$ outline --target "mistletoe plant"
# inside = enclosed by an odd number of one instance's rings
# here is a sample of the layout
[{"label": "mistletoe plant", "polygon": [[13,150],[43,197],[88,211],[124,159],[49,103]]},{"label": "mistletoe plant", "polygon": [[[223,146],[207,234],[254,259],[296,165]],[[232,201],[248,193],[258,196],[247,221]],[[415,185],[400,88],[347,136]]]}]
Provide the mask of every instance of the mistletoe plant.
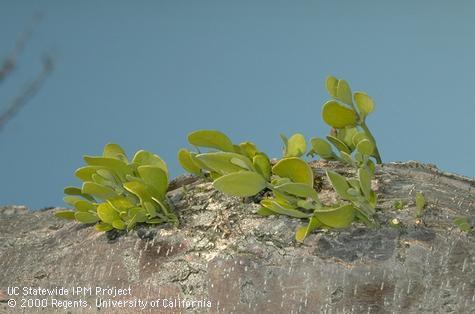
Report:
[{"label": "mistletoe plant", "polygon": [[[269,182],[271,174],[271,164],[269,159],[266,154],[258,150],[255,144],[251,142],[243,142],[239,144],[233,144],[229,138],[222,132],[215,130],[198,130],[188,134],[188,139],[189,143],[197,148],[197,152],[191,152],[184,148],[179,150],[178,155],[178,160],[181,166],[188,172],[201,176],[209,176],[211,179],[216,180],[231,173],[247,171],[247,176],[263,178],[263,182]],[[241,196],[248,196],[244,190]],[[199,148],[208,150],[202,153]]]},{"label": "mistletoe plant", "polygon": [[[363,159],[360,153],[373,157],[379,165],[382,161],[374,138],[366,123],[366,119],[369,114],[374,111],[374,102],[370,96],[363,92],[358,92],[352,93],[348,83],[344,80],[340,80],[330,75],[326,81],[326,87],[328,92],[333,99],[328,101],[323,105],[322,112],[322,119],[333,129],[327,137],[328,142],[320,138],[313,138],[311,141],[313,147],[310,153],[320,155],[323,159],[330,160],[339,160],[351,164],[349,156],[357,149],[355,156],[356,160],[361,162]],[[334,153],[330,145],[325,145],[324,142],[333,144],[340,153],[340,155]]]},{"label": "mistletoe plant", "polygon": [[[355,168],[358,177],[348,179],[333,171],[327,171],[326,174],[335,190],[342,199],[351,203],[357,211],[356,217],[370,225],[374,223],[373,217],[377,201],[376,193],[371,188],[371,181],[374,175],[375,165],[371,158],[375,159],[377,163],[381,163],[381,158],[374,138],[366,124],[366,118],[374,109],[374,103],[371,97],[362,92],[355,92],[353,95],[347,82],[330,76],[325,83],[329,93],[334,99],[327,102],[323,105],[322,114],[323,120],[333,128],[327,137],[327,141],[321,138],[315,138],[311,139],[312,148],[308,155],[317,155],[326,160],[337,160]],[[334,153],[331,143],[337,149],[338,153]]]},{"label": "mistletoe plant", "polygon": [[63,200],[68,204],[74,207],[75,211],[62,211],[55,213],[58,217],[75,220],[81,223],[90,224],[95,224],[96,229],[100,231],[108,231],[113,229],[126,230],[133,229],[137,223],[146,223],[150,224],[171,223],[175,225],[179,222],[166,197],[166,192],[168,188],[168,171],[165,162],[158,156],[143,150],[138,151],[130,163],[122,147],[115,144],[106,144],[102,156],[83,156],[87,166],[77,169],[75,174],[83,183],[81,188],[73,187],[66,187],[63,192],[68,195]]},{"label": "mistletoe plant", "polygon": [[[352,205],[337,204],[333,206],[323,206],[319,200],[317,193],[313,187],[314,181],[313,172],[309,165],[299,157],[305,153],[306,147],[305,140],[301,134],[296,134],[288,139],[284,136],[281,136],[284,142],[284,158],[272,165],[265,154],[258,151],[255,145],[245,142],[246,144],[233,145],[227,136],[218,131],[210,130],[200,130],[191,133],[188,137],[190,144],[214,150],[203,153],[191,153],[183,148],[178,154],[178,158],[185,170],[201,175],[208,175],[212,178],[214,187],[220,191],[231,196],[246,197],[254,196],[264,190],[272,191],[272,196],[263,199],[258,213],[264,216],[278,214],[308,220],[308,225],[297,230],[296,239],[301,241],[317,227],[345,228],[353,221],[355,212]],[[242,147],[252,147],[251,151]]]},{"label": "mistletoe plant", "polygon": [[[231,196],[250,197],[265,191],[267,195],[260,202],[258,213],[264,216],[278,214],[307,220],[307,224],[297,229],[296,240],[303,241],[315,228],[346,228],[356,219],[372,225],[377,199],[376,194],[371,187],[371,181],[374,175],[375,163],[381,163],[381,158],[374,139],[366,124],[366,118],[374,109],[374,101],[363,92],[352,93],[346,81],[329,77],[325,85],[333,99],[324,104],[322,112],[323,120],[333,128],[327,139],[313,138],[309,155],[317,155],[326,160],[339,160],[355,168],[357,178],[346,178],[332,170],[325,173],[341,200],[331,205],[322,204],[314,187],[314,173],[308,163],[301,158],[307,150],[307,144],[303,135],[298,133],[288,137],[281,135],[284,144],[283,158],[273,162],[251,142],[234,143],[222,132],[214,130],[198,130],[188,134],[188,141],[197,151],[182,149],[178,152],[178,161],[186,171],[211,180],[216,189]],[[84,182],[81,188],[65,187],[65,202],[73,206],[76,210],[57,212],[57,216],[89,224],[95,224],[97,229],[102,231],[132,229],[138,223],[168,223],[177,224],[178,220],[171,208],[171,204],[166,197],[168,186],[168,173],[166,164],[161,158],[146,151],[138,151],[130,162],[122,148],[115,144],[107,144],[101,157],[84,156],[87,166],[77,169],[76,176]],[[337,154],[333,151],[332,145],[336,148]]]}]

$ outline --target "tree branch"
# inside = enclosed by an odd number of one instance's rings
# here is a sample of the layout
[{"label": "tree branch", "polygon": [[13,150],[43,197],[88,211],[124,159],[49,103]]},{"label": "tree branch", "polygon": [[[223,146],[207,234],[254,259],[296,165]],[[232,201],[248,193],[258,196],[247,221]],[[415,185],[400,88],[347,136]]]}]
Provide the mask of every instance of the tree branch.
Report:
[{"label": "tree branch", "polygon": [[[42,69],[35,79],[28,84],[7,106],[5,110],[0,113],[0,130],[13,118],[15,114],[19,112],[21,108],[25,106],[28,100],[36,94],[53,68],[53,59],[48,55],[43,58],[42,62],[43,66]],[[9,76],[10,76],[16,65],[18,57],[23,51],[27,43],[31,38],[33,32],[36,28],[42,17],[40,14],[35,14],[32,18],[29,27],[19,36],[13,49],[9,55],[5,59],[2,65],[0,65],[0,84]]]},{"label": "tree branch", "polygon": [[49,56],[45,56],[43,59],[43,66],[42,70],[32,82],[30,82],[22,92],[12,100],[10,104],[4,112],[0,114],[0,130],[7,124],[20,109],[26,105],[27,101],[35,95],[43,84],[45,80],[53,68],[53,59]]},{"label": "tree branch", "polygon": [[5,59],[0,67],[0,84],[10,75],[12,71],[15,67],[17,60],[19,56],[23,51],[27,43],[30,39],[34,31],[42,18],[42,14],[35,14],[32,18],[29,26],[18,38],[13,49],[10,53]]}]

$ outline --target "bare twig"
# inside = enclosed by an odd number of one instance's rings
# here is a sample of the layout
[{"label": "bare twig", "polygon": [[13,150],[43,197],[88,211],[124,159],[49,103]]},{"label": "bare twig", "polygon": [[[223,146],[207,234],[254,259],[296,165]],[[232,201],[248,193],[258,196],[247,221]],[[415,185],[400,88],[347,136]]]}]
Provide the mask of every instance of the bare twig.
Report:
[{"label": "bare twig", "polygon": [[33,81],[31,81],[21,93],[12,100],[10,104],[5,111],[0,114],[0,131],[7,123],[27,102],[30,98],[36,94],[53,68],[53,59],[49,56],[45,56],[43,59],[43,66],[42,70]]},{"label": "bare twig", "polygon": [[34,31],[41,20],[42,16],[39,14],[35,14],[32,18],[29,26],[18,38],[13,49],[10,53],[5,59],[0,67],[0,83],[4,81],[6,78],[12,71],[15,67],[18,58],[24,49],[27,43],[30,39]]},{"label": "bare twig", "polygon": [[[28,100],[37,93],[39,89],[43,84],[46,78],[53,68],[53,61],[50,55],[43,57],[42,64],[43,65],[42,69],[35,79],[28,84],[6,107],[3,112],[0,112],[0,130],[5,126],[22,107],[24,107]],[[11,73],[15,68],[18,58],[25,48],[38,24],[43,17],[39,14],[35,14],[32,18],[30,24],[27,28],[18,38],[13,49],[0,66],[0,83],[2,83]]]}]

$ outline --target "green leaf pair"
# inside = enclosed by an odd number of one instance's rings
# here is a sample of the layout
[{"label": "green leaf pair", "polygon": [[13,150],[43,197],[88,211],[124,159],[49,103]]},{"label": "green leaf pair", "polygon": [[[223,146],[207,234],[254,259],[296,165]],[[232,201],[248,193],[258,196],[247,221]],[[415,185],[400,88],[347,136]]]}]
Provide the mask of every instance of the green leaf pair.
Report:
[{"label": "green leaf pair", "polygon": [[296,157],[289,158],[285,158],[277,162],[272,168],[272,173],[277,176],[281,178],[287,178],[296,183],[301,183],[309,185],[311,187],[313,187],[314,178],[313,171],[307,163],[301,159]]},{"label": "green leaf pair", "polygon": [[344,205],[339,207],[331,208],[325,208],[320,210],[316,210],[314,214],[309,219],[307,226],[303,226],[298,228],[295,235],[296,241],[303,242],[308,235],[314,230],[318,228],[345,228],[349,226],[354,219],[355,214],[355,210],[352,205]]},{"label": "green leaf pair", "polygon": [[374,214],[377,201],[377,195],[371,188],[372,173],[370,171],[367,167],[362,167],[357,169],[358,178],[356,179],[352,178],[348,179],[341,175],[333,171],[326,171],[326,174],[333,188],[342,200],[349,201],[360,214],[358,217],[363,217],[363,222],[371,222]]},{"label": "green leaf pair", "polygon": [[324,121],[329,125],[335,128],[354,127],[357,123],[358,118],[356,112],[352,109],[345,106],[334,100],[326,102],[323,106],[322,111],[322,116]]},{"label": "green leaf pair", "polygon": [[208,175],[215,178],[238,171],[252,171],[257,172],[263,176],[267,181],[270,177],[270,162],[268,157],[263,153],[259,151],[254,143],[250,142],[244,142],[237,145],[233,144],[229,138],[222,132],[215,130],[198,130],[188,134],[188,141],[192,146],[208,149],[209,151],[204,153],[198,152],[191,152],[183,148],[178,153],[178,160],[181,166],[187,171],[196,175],[203,176]]},{"label": "green leaf pair", "polygon": [[348,105],[350,105],[353,103],[351,90],[348,83],[344,80],[339,80],[332,76],[328,76],[326,80],[326,86],[327,90],[331,97],[332,97]]},{"label": "green leaf pair", "polygon": [[214,180],[214,187],[224,193],[235,196],[244,197],[255,195],[265,188],[271,177],[271,166],[269,158],[263,153],[259,151],[254,143],[250,142],[245,142],[235,145],[226,135],[219,131],[213,130],[198,130],[188,134],[188,140],[191,145],[209,150],[208,152],[200,153],[189,152],[187,149],[181,149],[178,154],[178,160],[182,167],[189,172],[201,176],[207,176]]},{"label": "green leaf pair", "polygon": [[226,194],[233,196],[243,197],[247,197],[255,195],[261,191],[267,186],[267,182],[263,176],[255,172],[247,171],[241,171],[222,176],[215,180],[213,184],[216,189]]},{"label": "green leaf pair", "polygon": [[[374,102],[372,98],[363,92],[355,92],[353,95],[349,84],[344,80],[337,79],[330,75],[326,80],[326,86],[327,90],[331,97],[341,102],[354,108],[354,103],[358,107],[358,112],[355,110],[351,114],[347,112],[346,115],[347,120],[344,122],[351,122],[349,117],[354,114],[354,118],[360,118],[364,119],[367,115],[374,111]],[[342,113],[347,111],[344,110],[349,108],[342,106],[342,108],[333,105],[327,109],[329,110],[333,110],[334,113]],[[343,127],[348,126],[351,124],[346,123]],[[336,126],[330,124],[331,126],[336,127]]]},{"label": "green leaf pair", "polygon": [[[311,143],[312,147],[308,155],[317,155],[321,158],[327,160],[338,160],[351,166],[359,165],[357,163],[367,163],[369,157],[373,156],[375,147],[371,141],[366,136],[364,132],[360,132],[354,127],[335,130],[335,136],[329,135],[324,139],[316,137],[311,139]],[[332,147],[336,148],[337,153],[336,154]],[[356,154],[354,158],[352,156],[353,152]]]},{"label": "green leaf pair", "polygon": [[100,231],[133,229],[136,223],[155,223],[168,222],[178,224],[178,219],[171,209],[166,196],[168,185],[168,171],[165,162],[158,156],[144,150],[138,151],[130,162],[122,148],[116,144],[106,144],[102,156],[83,156],[87,166],[80,168],[76,171],[76,176],[83,181],[82,188],[72,187],[66,187],[63,192],[68,195],[64,198],[65,202],[74,207],[75,211],[65,211],[57,212],[56,216],[88,224],[96,224],[96,229]]},{"label": "green leaf pair", "polygon": [[[273,181],[281,185],[274,185],[271,189],[274,193],[274,198],[264,199],[261,203],[262,207],[259,213],[265,215],[275,214],[291,216],[291,217],[309,219],[308,225],[298,229],[295,236],[297,241],[303,241],[315,228],[344,228],[349,226],[354,219],[355,213],[355,208],[351,205],[341,205],[333,207],[327,207],[322,205],[319,200],[317,193],[313,188],[313,172],[306,162],[298,158],[285,158],[279,161],[273,168],[273,172],[279,179]],[[290,182],[282,181],[289,178]]]},{"label": "green leaf pair", "polygon": [[288,138],[287,140],[287,137],[283,134],[280,135],[281,138],[284,144],[284,148],[283,153],[284,158],[296,157],[300,157],[304,155],[307,151],[307,147],[305,138],[302,134],[298,133],[297,133]]},{"label": "green leaf pair", "polygon": [[[366,136],[364,132],[360,132],[355,128],[354,127],[337,130],[335,136],[331,135],[327,136],[326,140],[318,137],[310,139],[312,147],[309,153],[311,155],[317,155],[326,160],[338,160],[349,165],[354,165],[353,159],[351,154],[355,152],[360,155],[359,160],[363,161],[374,155],[374,151],[375,147],[371,141]],[[339,154],[335,153],[331,145],[339,152]],[[366,155],[366,159],[361,156]]]},{"label": "green leaf pair", "polygon": [[[328,92],[333,99],[326,102],[322,108],[322,117],[325,122],[333,128],[332,133],[327,138],[341,153],[351,154],[356,149],[359,153],[374,157],[378,163],[382,162],[374,138],[366,124],[366,118],[370,113],[374,111],[374,102],[371,97],[363,92],[358,92],[352,93],[347,81],[337,79],[333,76],[329,76],[326,81],[326,87]],[[347,156],[335,157],[334,154],[324,150],[320,156],[324,159],[345,161]],[[309,154],[318,154],[314,146]]]}]

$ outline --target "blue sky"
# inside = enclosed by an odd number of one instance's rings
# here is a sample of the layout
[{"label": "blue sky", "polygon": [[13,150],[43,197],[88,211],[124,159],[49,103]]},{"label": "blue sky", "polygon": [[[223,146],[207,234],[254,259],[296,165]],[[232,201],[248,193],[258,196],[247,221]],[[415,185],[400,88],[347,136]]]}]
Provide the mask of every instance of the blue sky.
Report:
[{"label": "blue sky", "polygon": [[177,149],[187,146],[186,133],[199,128],[221,129],[235,142],[251,140],[272,157],[281,155],[280,133],[302,132],[306,137],[323,136],[329,131],[320,118],[321,105],[328,99],[324,86],[324,78],[330,74],[347,80],[354,90],[364,90],[376,100],[376,111],[367,121],[375,135],[384,161],[418,160],[437,164],[439,168],[471,177],[475,176],[473,121],[475,114],[474,92],[475,54],[475,2],[471,1],[95,1],[6,1],[0,2],[0,56],[6,55],[35,12],[41,12],[44,16],[12,76],[0,86],[0,110],[4,109],[10,100],[40,69],[40,56],[46,52],[54,55],[57,67],[42,89],[0,133],[0,204],[24,204],[34,209],[62,204],[62,187],[79,183],[73,176],[74,170],[83,165],[82,154],[99,155],[105,143],[114,142],[121,144],[130,154],[141,148],[153,151],[166,159],[173,176],[183,173],[176,160]]}]

